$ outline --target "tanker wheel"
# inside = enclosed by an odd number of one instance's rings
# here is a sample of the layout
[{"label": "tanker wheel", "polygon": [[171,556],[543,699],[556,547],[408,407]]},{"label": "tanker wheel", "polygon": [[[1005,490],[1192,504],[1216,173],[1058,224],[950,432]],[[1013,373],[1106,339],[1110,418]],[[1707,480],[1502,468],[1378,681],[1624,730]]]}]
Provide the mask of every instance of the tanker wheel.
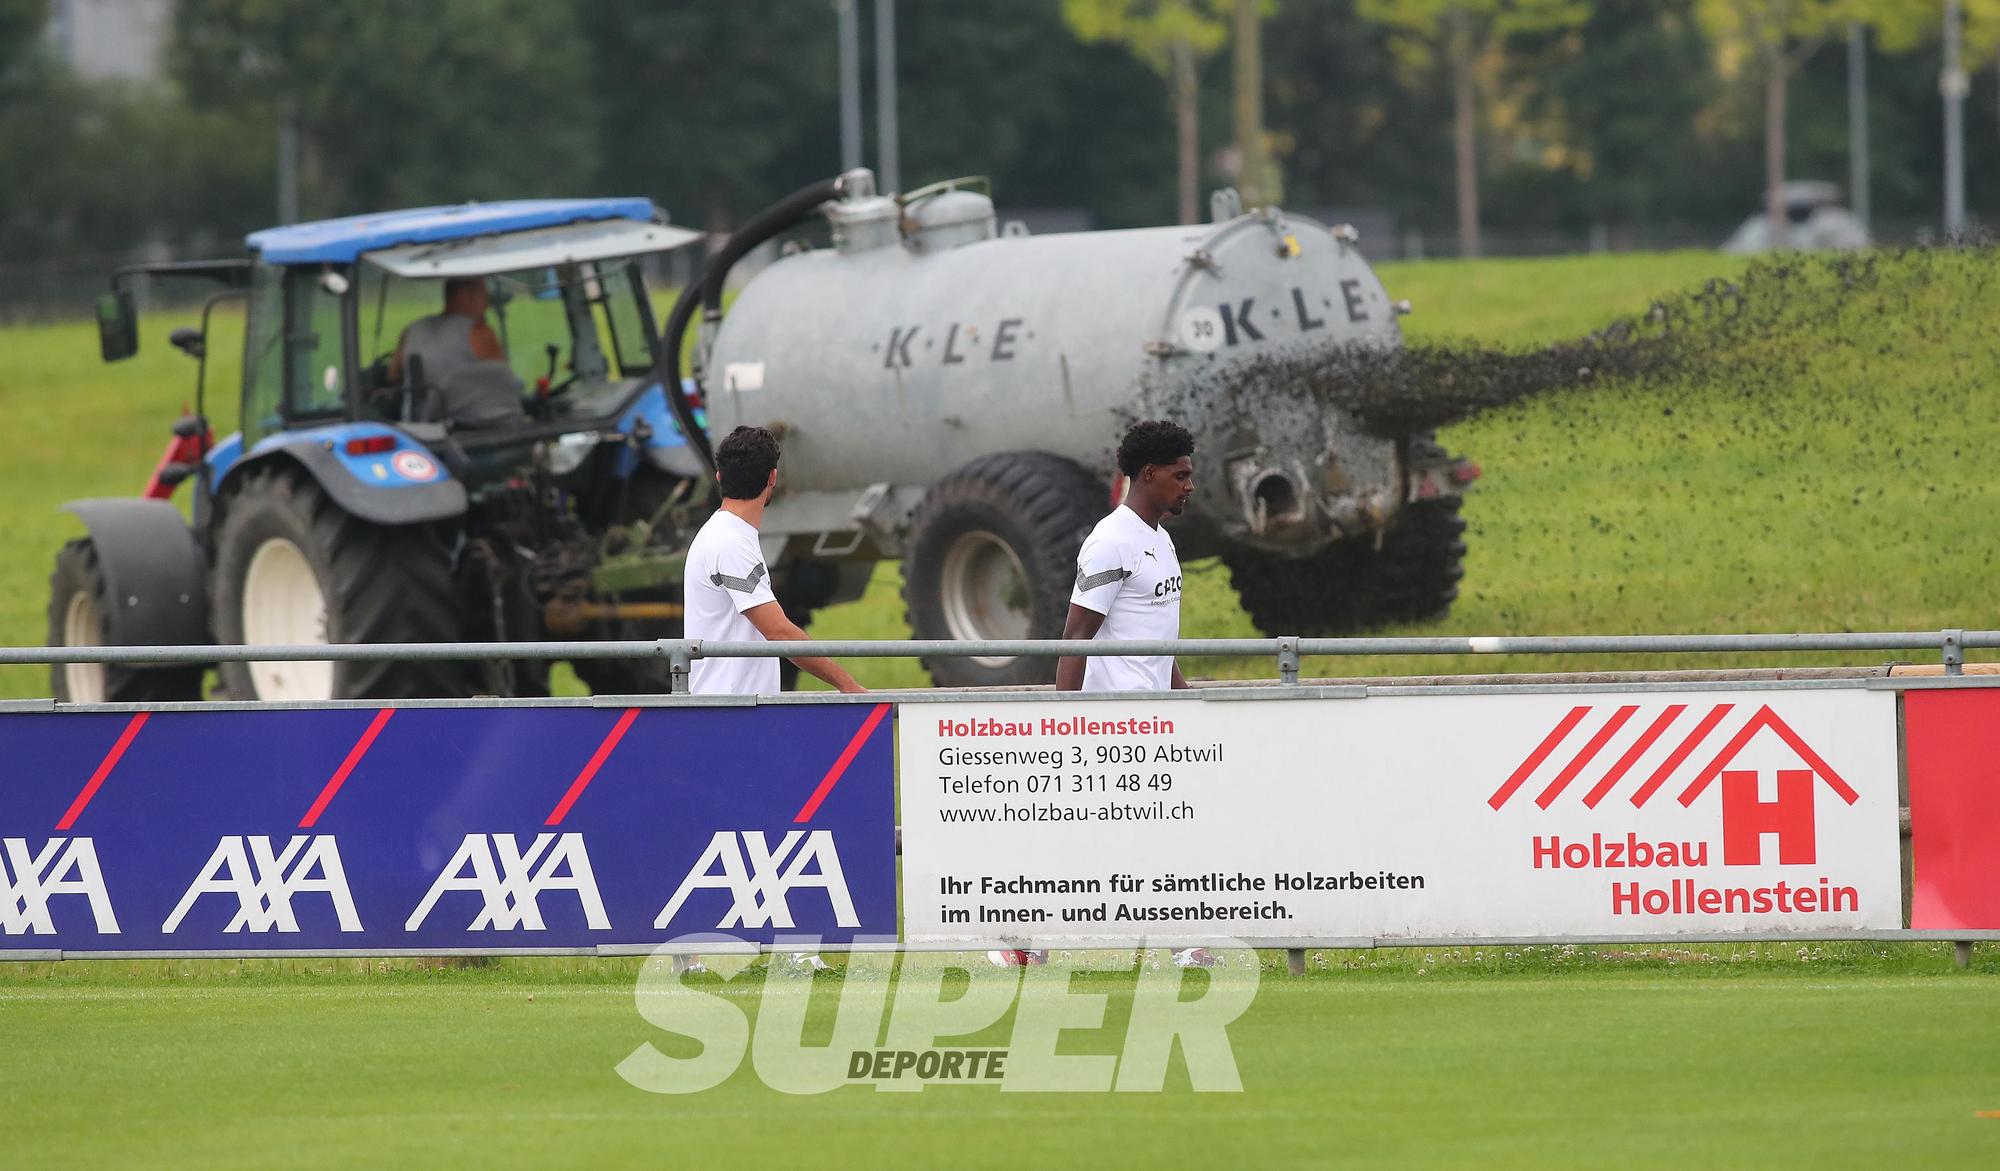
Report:
[{"label": "tanker wheel", "polygon": [[1463,537],[1467,525],[1460,513],[1462,501],[1457,497],[1441,497],[1409,503],[1375,555],[1374,620],[1378,624],[1427,621],[1444,617],[1458,596],[1466,547]]},{"label": "tanker wheel", "polygon": [[[1107,489],[1100,480],[1077,464],[1044,452],[991,454],[971,462],[933,485],[916,511],[904,562],[906,616],[917,639],[971,640],[1061,637],[1082,542],[1106,510]],[[942,657],[923,661],[939,686],[1016,686],[1052,682],[1057,662],[1054,658]]]},{"label": "tanker wheel", "polygon": [[1294,558],[1253,550],[1231,551],[1223,555],[1240,603],[1260,632],[1272,637],[1287,635],[1326,637],[1349,633],[1367,626],[1360,595],[1366,555],[1370,552],[1357,540],[1343,540],[1307,557]]},{"label": "tanker wheel", "polygon": [[1370,630],[1390,624],[1431,620],[1445,615],[1456,598],[1463,568],[1465,522],[1459,514],[1460,498],[1448,497],[1408,503],[1377,547],[1367,536],[1340,541],[1313,555],[1298,559],[1254,551],[1239,551],[1223,555],[1242,605],[1260,631],[1270,636],[1331,637]]},{"label": "tanker wheel", "polygon": [[[449,642],[462,638],[461,602],[447,549],[426,526],[379,526],[357,519],[336,506],[307,475],[276,468],[253,472],[225,503],[212,579],[214,626],[220,643],[247,645]],[[472,694],[479,676],[476,663],[441,661],[262,662],[221,664],[225,688],[236,698],[274,700],[449,698]]]},{"label": "tanker wheel", "polygon": [[[51,579],[51,595],[48,616],[48,645],[52,647],[106,646],[110,603],[103,570],[93,542],[88,538],[69,541],[58,553]],[[201,699],[202,666],[145,668],[95,663],[54,665],[50,671],[54,698],[66,703],[153,702]]]}]

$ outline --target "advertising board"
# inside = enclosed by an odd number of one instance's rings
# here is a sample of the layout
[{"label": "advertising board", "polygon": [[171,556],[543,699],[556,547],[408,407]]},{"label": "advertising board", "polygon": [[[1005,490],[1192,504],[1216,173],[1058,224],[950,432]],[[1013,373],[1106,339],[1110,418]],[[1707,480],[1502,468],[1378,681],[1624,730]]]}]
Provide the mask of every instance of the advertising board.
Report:
[{"label": "advertising board", "polygon": [[0,952],[135,953],[521,951],[643,947],[688,933],[720,931],[751,943],[812,934],[833,942],[893,934],[897,915],[889,705],[726,708],[437,707],[18,713],[0,716]]},{"label": "advertising board", "polygon": [[1919,930],[2000,929],[2000,689],[1980,688],[1960,690],[1914,690],[1904,696],[1913,865],[1911,927]]},{"label": "advertising board", "polygon": [[1537,694],[905,706],[899,732],[905,937],[912,942],[1147,940],[1238,937],[1257,941],[1669,937],[1679,934],[1896,929],[1901,926],[1895,695],[1858,689]]}]

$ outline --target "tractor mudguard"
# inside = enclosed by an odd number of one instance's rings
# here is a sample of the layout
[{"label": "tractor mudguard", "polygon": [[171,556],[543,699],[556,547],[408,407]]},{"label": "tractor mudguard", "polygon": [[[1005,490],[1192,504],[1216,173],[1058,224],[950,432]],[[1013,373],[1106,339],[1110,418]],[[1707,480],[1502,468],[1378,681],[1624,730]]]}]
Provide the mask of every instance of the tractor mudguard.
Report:
[{"label": "tractor mudguard", "polygon": [[212,642],[207,621],[204,556],[191,530],[173,505],[163,500],[139,498],[103,498],[68,502],[62,507],[85,523],[105,577],[107,642],[114,645],[204,645]]},{"label": "tractor mudguard", "polygon": [[[346,424],[313,431],[271,437],[230,466],[217,488],[217,497],[226,496],[252,468],[268,467],[275,460],[289,460],[305,470],[341,509],[369,523],[392,526],[442,520],[462,515],[469,507],[465,489],[430,452],[402,432],[380,424]],[[348,440],[388,437],[394,445],[382,450],[355,454],[348,451]]]},{"label": "tractor mudguard", "polygon": [[[707,474],[699,456],[690,446],[668,407],[662,386],[656,383],[647,387],[637,400],[621,415],[618,426],[621,431],[630,432],[638,422],[645,422],[652,432],[643,455],[653,467],[675,476],[700,479]],[[615,473],[621,478],[631,475],[638,467],[638,456],[628,447],[621,450],[614,465]],[[697,409],[696,419],[703,427],[707,426],[705,410]],[[693,390],[690,380],[686,385]]]}]

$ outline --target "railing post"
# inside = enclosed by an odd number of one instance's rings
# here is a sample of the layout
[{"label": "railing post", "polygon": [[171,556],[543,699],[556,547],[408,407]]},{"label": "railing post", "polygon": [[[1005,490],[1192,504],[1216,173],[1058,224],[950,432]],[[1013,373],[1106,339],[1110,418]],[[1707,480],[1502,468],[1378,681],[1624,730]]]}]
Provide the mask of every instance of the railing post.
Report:
[{"label": "railing post", "polygon": [[1300,664],[1299,641],[1298,636],[1284,636],[1277,639],[1277,650],[1279,678],[1282,685],[1295,686],[1299,683]]},{"label": "railing post", "polygon": [[690,676],[692,656],[690,643],[683,641],[671,641],[667,648],[670,661],[671,691],[675,694],[688,694],[690,690]]},{"label": "railing post", "polygon": [[1963,647],[1965,631],[1961,629],[1947,629],[1943,631],[1942,652],[1945,674],[1949,676],[1962,675],[1964,658]]},{"label": "railing post", "polygon": [[1973,955],[1973,941],[1955,941],[1954,946],[1954,958],[1956,966],[1960,969],[1967,969],[1971,966]]}]

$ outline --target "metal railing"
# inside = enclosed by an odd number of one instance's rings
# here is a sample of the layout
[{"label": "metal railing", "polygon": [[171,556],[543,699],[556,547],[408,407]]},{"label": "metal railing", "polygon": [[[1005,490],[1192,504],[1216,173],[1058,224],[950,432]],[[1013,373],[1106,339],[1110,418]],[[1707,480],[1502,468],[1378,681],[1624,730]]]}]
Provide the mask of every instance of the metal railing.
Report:
[{"label": "metal railing", "polygon": [[1946,629],[1914,632],[1537,636],[1492,636],[1188,639],[1147,641],[985,640],[812,640],[792,642],[721,642],[692,640],[359,644],[260,646],[0,647],[0,665],[103,663],[163,665],[293,661],[664,659],[670,663],[673,692],[686,692],[689,667],[696,658],[832,657],[845,658],[1178,656],[1183,657],[1274,657],[1280,684],[1296,684],[1304,657],[1734,653],[1917,651],[1936,653],[1947,676],[1961,674],[1966,649],[2000,649],[2000,630]]},{"label": "metal railing", "polygon": [[[687,693],[689,668],[695,658],[839,657],[844,658],[1146,656],[1275,658],[1278,684],[1297,685],[1303,657],[1383,656],[1892,652],[1935,653],[1946,677],[1963,674],[1967,649],[2000,649],[2000,630],[1949,629],[1933,631],[1742,634],[1710,634],[1189,639],[1149,641],[981,640],[811,640],[791,642],[710,642],[691,640],[281,645],[277,646],[0,647],[0,666],[81,663],[182,664],[283,661],[664,659],[670,663],[673,693]],[[1688,935],[1672,937],[1681,942],[1838,939],[1954,942],[1956,966],[1969,967],[1973,940],[2000,938],[1996,931],[1915,931],[1907,929],[1822,933]],[[1294,976],[1304,971],[1305,946],[1414,946],[1452,941],[1358,939],[1286,945],[1287,967]],[[1910,813],[1904,808],[1900,827],[1907,859]]]}]

